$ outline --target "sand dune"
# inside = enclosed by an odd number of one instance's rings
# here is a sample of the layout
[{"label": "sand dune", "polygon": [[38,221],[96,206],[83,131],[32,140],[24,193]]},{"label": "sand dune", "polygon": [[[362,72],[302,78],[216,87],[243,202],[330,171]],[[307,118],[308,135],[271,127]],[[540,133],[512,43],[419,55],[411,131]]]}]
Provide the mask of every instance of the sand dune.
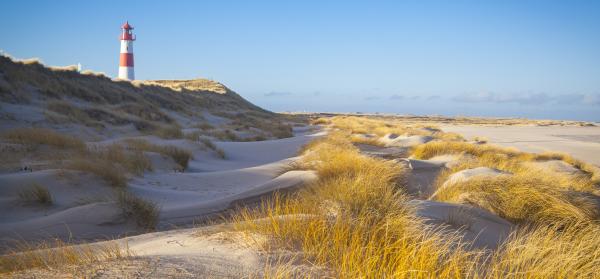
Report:
[{"label": "sand dune", "polygon": [[[159,228],[168,228],[174,225],[191,224],[194,220],[219,213],[237,203],[249,202],[271,192],[288,189],[315,180],[313,171],[293,171],[282,174],[282,170],[295,160],[295,154],[301,145],[322,134],[301,135],[279,140],[255,142],[216,142],[228,155],[225,160],[211,156],[200,150],[194,151],[195,159],[190,162],[190,167],[187,172],[174,172],[170,170],[158,170],[132,179],[129,183],[128,189],[138,196],[157,203],[160,208]],[[57,170],[44,170],[42,171],[14,173],[0,175],[0,209],[4,210],[0,217],[0,240],[9,241],[14,238],[28,240],[41,239],[51,237],[83,239],[110,238],[137,232],[135,225],[123,219],[121,212],[113,197],[112,189],[106,186],[103,181],[91,175],[73,171]],[[46,186],[54,198],[52,206],[24,205],[18,200],[18,193],[23,186],[35,182],[40,183]],[[192,143],[172,139],[169,143],[189,149],[193,148]]]}]

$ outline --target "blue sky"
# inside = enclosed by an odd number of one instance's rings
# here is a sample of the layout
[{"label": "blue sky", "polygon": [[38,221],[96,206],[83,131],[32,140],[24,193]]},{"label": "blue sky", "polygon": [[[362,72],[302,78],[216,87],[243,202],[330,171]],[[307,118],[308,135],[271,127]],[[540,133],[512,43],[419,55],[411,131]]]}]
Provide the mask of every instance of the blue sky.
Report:
[{"label": "blue sky", "polygon": [[222,82],[248,99],[270,110],[287,111],[386,112],[408,114],[511,116],[538,118],[600,120],[600,1],[236,1],[23,1],[3,2],[0,20],[0,49],[18,58],[38,57],[51,66],[81,63],[83,67],[115,76],[118,68],[119,27],[126,19],[136,28],[135,57],[136,77],[140,79],[184,79],[203,77]]}]

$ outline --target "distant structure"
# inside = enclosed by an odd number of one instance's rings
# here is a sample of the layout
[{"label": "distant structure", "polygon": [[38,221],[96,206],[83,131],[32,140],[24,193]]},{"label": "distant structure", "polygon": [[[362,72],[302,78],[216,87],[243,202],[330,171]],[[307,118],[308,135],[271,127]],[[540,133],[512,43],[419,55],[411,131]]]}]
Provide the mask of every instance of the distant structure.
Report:
[{"label": "distant structure", "polygon": [[126,80],[135,80],[134,73],[133,45],[136,38],[132,33],[133,28],[127,21],[122,27],[122,33],[120,37],[121,44],[120,53],[120,60],[118,78]]}]

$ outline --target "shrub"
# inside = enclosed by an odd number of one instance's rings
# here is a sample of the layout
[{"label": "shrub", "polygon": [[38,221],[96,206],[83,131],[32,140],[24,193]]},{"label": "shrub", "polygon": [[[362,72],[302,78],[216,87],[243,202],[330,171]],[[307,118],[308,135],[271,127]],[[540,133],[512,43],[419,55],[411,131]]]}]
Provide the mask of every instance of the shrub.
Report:
[{"label": "shrub", "polygon": [[35,145],[44,144],[63,149],[73,148],[74,149],[84,149],[86,144],[82,141],[74,137],[61,134],[52,130],[41,128],[17,128],[2,133],[0,136],[9,142],[13,143]]},{"label": "shrub", "polygon": [[54,202],[52,196],[47,188],[36,183],[34,183],[23,190],[19,191],[19,197],[21,201],[26,202],[32,202],[37,203],[43,205],[50,205]]},{"label": "shrub", "polygon": [[134,219],[138,227],[148,230],[154,230],[158,223],[158,219],[160,211],[158,205],[154,202],[138,197],[131,193],[127,192],[123,190],[118,192],[118,204],[122,209],[125,216]]}]

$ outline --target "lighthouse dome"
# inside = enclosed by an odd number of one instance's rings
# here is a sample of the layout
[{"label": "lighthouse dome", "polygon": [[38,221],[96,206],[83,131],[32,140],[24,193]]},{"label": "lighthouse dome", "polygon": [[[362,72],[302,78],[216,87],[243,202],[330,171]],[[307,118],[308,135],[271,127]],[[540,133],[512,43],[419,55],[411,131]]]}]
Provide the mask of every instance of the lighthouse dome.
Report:
[{"label": "lighthouse dome", "polygon": [[129,26],[128,20],[121,28],[123,29],[130,30],[134,29],[130,24]]}]

